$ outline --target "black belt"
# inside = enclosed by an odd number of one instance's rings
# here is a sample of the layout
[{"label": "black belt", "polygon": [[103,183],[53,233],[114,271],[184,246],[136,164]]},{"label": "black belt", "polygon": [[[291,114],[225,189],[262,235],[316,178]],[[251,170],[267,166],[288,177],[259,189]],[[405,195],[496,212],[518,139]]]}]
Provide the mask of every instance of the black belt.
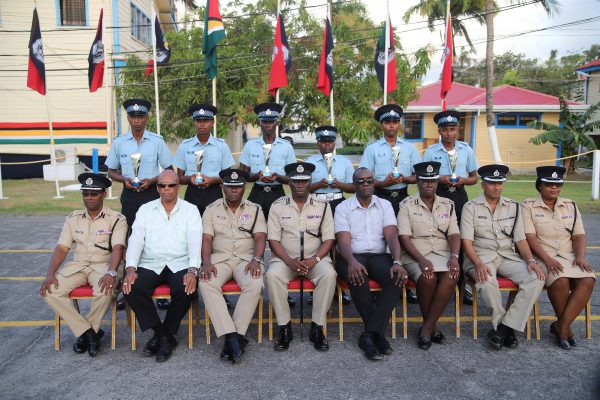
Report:
[{"label": "black belt", "polygon": [[404,194],[407,194],[407,188],[398,189],[394,189],[376,188],[375,191],[376,195],[378,193],[384,196],[389,197],[397,197]]},{"label": "black belt", "polygon": [[438,184],[438,188],[439,190],[443,190],[449,192],[456,192],[465,191],[464,185],[456,186],[451,186],[443,184]]},{"label": "black belt", "polygon": [[283,185],[261,185],[255,184],[254,187],[255,188],[264,192],[281,191],[283,191],[282,186]]},{"label": "black belt", "polygon": [[156,191],[156,184],[151,184],[145,189],[141,191],[135,190],[137,189],[131,189],[124,186],[126,185],[123,185],[123,192],[128,192],[132,193],[137,194],[149,191],[149,190],[153,190]]}]

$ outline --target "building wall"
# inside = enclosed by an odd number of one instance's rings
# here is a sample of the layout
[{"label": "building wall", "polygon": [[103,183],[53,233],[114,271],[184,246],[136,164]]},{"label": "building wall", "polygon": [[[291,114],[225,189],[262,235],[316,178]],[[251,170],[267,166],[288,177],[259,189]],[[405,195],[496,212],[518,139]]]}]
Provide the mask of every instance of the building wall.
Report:
[{"label": "building wall", "polygon": [[[600,102],[600,71],[592,71],[588,79],[587,88],[587,95],[586,104],[592,105],[596,104]],[[600,145],[600,128],[592,132],[595,137],[596,144]],[[596,111],[594,120],[600,119],[600,111]]]}]

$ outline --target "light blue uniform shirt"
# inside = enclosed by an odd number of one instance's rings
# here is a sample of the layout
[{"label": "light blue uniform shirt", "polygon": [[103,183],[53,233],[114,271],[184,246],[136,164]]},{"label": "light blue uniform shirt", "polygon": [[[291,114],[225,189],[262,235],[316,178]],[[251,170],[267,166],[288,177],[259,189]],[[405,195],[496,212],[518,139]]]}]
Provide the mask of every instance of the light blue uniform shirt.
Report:
[{"label": "light blue uniform shirt", "polygon": [[162,168],[166,168],[173,165],[173,158],[167,146],[162,137],[149,131],[145,130],[139,145],[130,132],[116,138],[112,144],[104,164],[110,169],[121,170],[121,175],[130,179],[134,179],[134,172],[131,158],[131,154],[141,153],[141,160],[138,175],[139,180],[153,178],[159,175],[159,163]]},{"label": "light blue uniform shirt", "polygon": [[[288,141],[280,138],[276,138],[272,145],[271,154],[269,160],[269,168],[271,172],[280,175],[285,175],[285,165],[297,162],[293,148]],[[265,160],[262,146],[265,144],[263,137],[261,137],[248,141],[245,145],[240,156],[240,163],[249,167],[251,173],[257,173],[264,170],[265,166]],[[256,184],[261,185],[281,185],[277,182],[269,184],[263,182],[257,181]]]},{"label": "light blue uniform shirt", "polygon": [[[340,155],[335,155],[333,160],[332,175],[336,180],[345,183],[352,183],[352,176],[354,171],[352,161],[347,157]],[[309,157],[304,160],[305,162],[315,164],[315,170],[312,174],[312,179],[311,183],[319,182],[328,177],[327,166],[326,162],[321,154],[317,154]],[[342,191],[337,188],[327,187],[318,189],[313,193],[338,193]]]},{"label": "light blue uniform shirt", "polygon": [[211,135],[206,143],[202,145],[197,136],[184,140],[179,146],[176,153],[175,161],[176,165],[180,170],[184,170],[186,176],[196,175],[197,171],[196,158],[194,152],[200,150],[204,150],[203,162],[200,173],[208,177],[218,177],[221,170],[231,167],[236,163],[229,148],[223,139],[217,138]]},{"label": "light blue uniform shirt", "polygon": [[[456,170],[457,177],[468,177],[470,173],[478,170],[478,165],[473,150],[466,142],[456,141],[455,148],[458,154]],[[448,176],[452,174],[452,171],[449,157],[442,143],[437,143],[428,147],[423,157],[423,161],[436,161],[441,163],[440,172],[440,176]]]},{"label": "light blue uniform shirt", "polygon": [[[367,168],[373,172],[375,180],[384,181],[388,174],[392,172],[394,167],[392,149],[384,137],[368,145],[365,150],[360,162],[359,166]],[[399,171],[402,176],[408,177],[412,175],[414,171],[413,165],[421,162],[421,158],[417,149],[413,143],[397,138],[396,145],[401,147],[400,155],[397,166]],[[408,186],[405,182],[386,187],[384,188],[392,190],[404,188]]]}]

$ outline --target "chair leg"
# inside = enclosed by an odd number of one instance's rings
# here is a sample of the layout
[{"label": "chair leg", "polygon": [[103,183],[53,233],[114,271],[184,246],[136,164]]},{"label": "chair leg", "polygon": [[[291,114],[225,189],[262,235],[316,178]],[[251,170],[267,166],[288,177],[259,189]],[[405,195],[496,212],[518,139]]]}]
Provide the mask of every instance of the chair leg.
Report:
[{"label": "chair leg", "polygon": [[531,340],[531,315],[529,315],[526,326],[526,334],[527,340]]},{"label": "chair leg", "polygon": [[473,335],[473,339],[477,339],[478,337],[478,306],[477,291],[475,285],[471,285],[473,301],[472,312],[472,317]]},{"label": "chair leg", "polygon": [[460,289],[460,298],[458,306],[460,311],[462,311],[462,307],[464,300],[466,288],[466,286],[468,278],[467,279],[466,275],[462,281]]},{"label": "chair leg", "polygon": [[262,292],[259,298],[258,309],[258,343],[262,343],[263,323],[263,299]]},{"label": "chair leg", "polygon": [[[136,349],[136,324],[135,313],[133,309],[131,309],[129,315],[130,313],[131,318],[130,322],[131,330],[131,348],[134,352]],[[126,308],[130,307],[126,303]]]},{"label": "chair leg", "polygon": [[408,315],[407,317],[407,301],[406,297],[407,297],[406,287],[404,286],[403,285],[402,292],[402,305],[403,325],[403,338],[406,339],[407,337]]},{"label": "chair leg", "polygon": [[339,338],[340,342],[343,342],[343,308],[342,289],[340,285],[338,283],[337,287],[338,295],[338,320],[339,334]]},{"label": "chair leg", "polygon": [[392,331],[392,339],[396,339],[397,335],[397,331],[396,327],[397,321],[396,313],[396,309],[395,307],[392,311],[391,319]]},{"label": "chair leg", "polygon": [[461,330],[460,323],[460,312],[459,295],[460,297],[458,286],[455,286],[455,334],[457,338],[460,338],[460,328]]},{"label": "chair leg", "polygon": [[272,305],[271,301],[269,301],[268,314],[268,327],[269,341],[272,341],[273,339],[273,315]]},{"label": "chair leg", "polygon": [[116,296],[112,301],[111,308],[112,306],[111,313],[111,348],[113,351],[116,347],[117,321],[117,319]]},{"label": "chair leg", "polygon": [[536,335],[536,339],[539,340],[541,339],[540,325],[539,310],[539,303],[536,301],[533,308],[534,314],[534,320]]},{"label": "chair leg", "polygon": [[191,302],[188,312],[188,347],[189,349],[193,349],[193,305]]},{"label": "chair leg", "polygon": [[208,312],[205,306],[205,324],[206,338],[206,342],[207,344],[211,344],[210,329],[210,321]]},{"label": "chair leg", "polygon": [[78,313],[80,313],[80,311],[79,304],[77,299],[73,299],[72,301],[74,306]]},{"label": "chair leg", "polygon": [[55,350],[58,351],[60,350],[60,316],[57,312],[55,315]]},{"label": "chair leg", "polygon": [[591,318],[591,302],[589,299],[585,307],[585,311],[586,331],[586,338],[588,339],[592,339]]},{"label": "chair leg", "polygon": [[193,302],[193,307],[195,318],[195,324],[196,326],[200,326],[201,325],[201,321],[199,307],[199,303],[200,302],[197,301]]},{"label": "chair leg", "polygon": [[125,313],[126,311],[126,319],[128,326],[132,327],[131,326],[131,319],[130,310],[128,306],[126,301]]}]

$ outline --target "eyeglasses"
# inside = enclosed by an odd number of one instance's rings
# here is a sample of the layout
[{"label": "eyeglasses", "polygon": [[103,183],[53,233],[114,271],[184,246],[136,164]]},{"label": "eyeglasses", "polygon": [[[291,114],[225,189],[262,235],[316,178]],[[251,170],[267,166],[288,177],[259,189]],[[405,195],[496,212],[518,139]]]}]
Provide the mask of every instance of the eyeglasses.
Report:
[{"label": "eyeglasses", "polygon": [[359,179],[354,182],[355,184],[360,185],[370,185],[374,183],[374,179],[372,178],[365,178],[363,179]]},{"label": "eyeglasses", "polygon": [[549,182],[543,182],[543,185],[546,187],[556,187],[561,188],[563,185],[563,183]]},{"label": "eyeglasses", "polygon": [[103,193],[99,191],[98,192],[94,191],[93,191],[82,191],[82,197],[97,197],[101,195]]},{"label": "eyeglasses", "polygon": [[163,189],[168,187],[169,188],[173,188],[179,185],[178,183],[157,183],[158,188],[159,188]]}]

